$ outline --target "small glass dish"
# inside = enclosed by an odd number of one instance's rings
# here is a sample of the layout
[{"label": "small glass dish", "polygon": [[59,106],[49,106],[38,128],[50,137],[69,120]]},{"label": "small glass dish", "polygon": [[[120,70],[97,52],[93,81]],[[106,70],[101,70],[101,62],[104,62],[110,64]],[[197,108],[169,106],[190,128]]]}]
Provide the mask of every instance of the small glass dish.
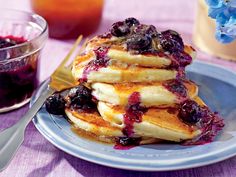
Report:
[{"label": "small glass dish", "polygon": [[22,11],[2,9],[0,11],[0,113],[12,110],[20,107],[28,103],[33,91],[37,88],[38,84],[38,75],[39,68],[38,63],[40,52],[46,41],[48,37],[48,31],[47,22],[39,15],[26,12]]}]

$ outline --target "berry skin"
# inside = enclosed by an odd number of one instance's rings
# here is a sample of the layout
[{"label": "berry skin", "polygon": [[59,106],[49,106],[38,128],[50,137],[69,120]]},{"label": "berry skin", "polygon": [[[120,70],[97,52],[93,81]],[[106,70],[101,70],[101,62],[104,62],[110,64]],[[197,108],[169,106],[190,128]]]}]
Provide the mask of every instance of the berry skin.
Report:
[{"label": "berry skin", "polygon": [[146,29],[146,34],[153,38],[153,37],[157,37],[159,34],[157,31],[155,26],[151,25]]},{"label": "berry skin", "polygon": [[187,100],[183,103],[182,104],[180,108],[179,115],[179,116],[183,121],[187,123],[194,124],[198,122],[202,116],[202,112],[201,108],[195,101],[191,100]]},{"label": "berry skin", "polygon": [[113,36],[120,37],[125,36],[130,33],[130,29],[128,25],[123,22],[117,22],[113,24],[110,30],[110,31]]},{"label": "berry skin", "polygon": [[48,97],[45,103],[46,109],[50,114],[59,115],[64,115],[65,106],[65,102],[66,103],[64,99],[59,93],[56,93],[52,95],[53,96]]},{"label": "berry skin", "polygon": [[68,95],[69,99],[70,97],[71,103],[73,106],[74,104],[77,105],[77,104],[81,105],[88,100],[91,100],[92,98],[91,91],[86,87],[82,85],[80,85],[76,87],[71,89]]},{"label": "berry skin", "polygon": [[117,143],[123,146],[126,146],[139,145],[139,144],[141,140],[141,138],[137,137],[119,137],[119,140],[118,138]]},{"label": "berry skin", "polygon": [[125,19],[125,25],[126,23],[129,27],[138,25],[141,23],[135,18],[132,17]]},{"label": "berry skin", "polygon": [[92,112],[96,110],[96,105],[92,100],[91,90],[86,87],[82,85],[80,85],[76,87],[71,89],[69,93],[68,92],[69,104],[67,106],[75,109],[79,109],[81,111],[88,112]]},{"label": "berry skin", "polygon": [[161,45],[163,49],[171,53],[177,52],[179,51],[183,51],[184,47],[184,45],[182,39],[179,34],[175,31],[171,30],[169,30],[161,32],[160,39],[160,45]]},{"label": "berry skin", "polygon": [[151,42],[152,42],[150,37],[146,35],[139,34],[135,34],[131,36],[130,36],[127,41],[127,48],[133,50],[137,50],[142,51],[147,49],[151,47]]}]

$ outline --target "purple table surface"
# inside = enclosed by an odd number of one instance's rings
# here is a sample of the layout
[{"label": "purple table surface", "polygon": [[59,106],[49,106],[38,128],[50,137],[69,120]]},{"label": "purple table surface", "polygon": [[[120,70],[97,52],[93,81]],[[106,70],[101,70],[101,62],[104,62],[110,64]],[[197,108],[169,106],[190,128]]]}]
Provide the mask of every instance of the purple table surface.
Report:
[{"label": "purple table surface", "polygon": [[[26,176],[30,177],[53,176],[67,177],[80,176],[94,176],[98,177],[102,176],[106,177],[131,176],[141,177],[142,176],[178,177],[182,176],[201,177],[211,176],[218,177],[225,177],[236,176],[236,157],[231,158],[222,162],[206,166],[193,169],[173,171],[171,172],[139,172],[115,169],[91,163],[72,156],[58,149],[48,142],[36,129],[31,122],[26,130],[24,143],[19,149],[15,157],[6,170],[0,173],[0,176],[12,177],[16,176],[22,177]],[[153,0],[146,1],[144,0],[107,0],[105,4],[102,23],[96,34],[106,31],[113,22],[132,16],[138,18],[142,23],[153,24],[159,29],[165,29],[169,28],[174,29],[181,33],[186,43],[191,44],[192,33],[193,29],[194,17],[196,10],[196,1],[176,0],[169,1]],[[40,77],[40,81],[46,79],[56,67],[60,61],[66,54],[70,48],[73,41],[62,41],[49,39],[45,47],[42,51]],[[28,109],[28,104],[22,108],[5,114],[0,114],[0,131],[14,124]],[[208,62],[220,65],[232,70],[236,71],[236,63],[221,60],[198,51],[198,60],[202,60]],[[31,11],[29,1],[15,0],[8,1],[4,0],[0,0],[0,7],[12,8]]]}]

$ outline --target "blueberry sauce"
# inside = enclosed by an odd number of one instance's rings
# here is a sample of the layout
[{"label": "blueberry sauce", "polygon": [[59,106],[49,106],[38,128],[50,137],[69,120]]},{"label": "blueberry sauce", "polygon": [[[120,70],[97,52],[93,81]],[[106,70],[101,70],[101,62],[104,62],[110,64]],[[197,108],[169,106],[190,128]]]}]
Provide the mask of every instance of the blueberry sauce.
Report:
[{"label": "blueberry sauce", "polygon": [[96,103],[91,93],[91,90],[85,86],[81,84],[73,88],[67,90],[61,93],[58,92],[47,98],[45,102],[45,106],[47,111],[51,114],[58,115],[65,115],[65,108],[67,108],[74,111],[79,112],[81,112],[92,113],[98,110],[97,109]]},{"label": "blueberry sauce", "polygon": [[66,96],[65,98],[66,102],[66,107],[72,109],[70,110],[74,110],[78,112],[82,112],[91,113],[96,111],[97,109],[96,104],[93,97],[91,93],[91,89],[88,88],[81,84],[71,89],[70,90]]},{"label": "blueberry sauce", "polygon": [[109,32],[99,35],[98,36],[98,37],[103,38],[111,38],[112,36],[113,35]]},{"label": "blueberry sauce", "polygon": [[171,66],[167,69],[174,69],[178,71],[178,77],[185,77],[184,67],[191,63],[192,57],[184,51],[184,44],[180,34],[173,30],[169,30],[158,32],[155,26],[151,25],[140,24],[138,20],[134,18],[128,18],[123,21],[120,21],[113,24],[110,30],[110,32],[103,36],[106,38],[112,36],[119,37],[123,37],[123,43],[127,46],[127,50],[135,54],[150,54],[168,58],[171,60]]},{"label": "blueberry sauce", "polygon": [[125,126],[122,131],[125,137],[120,137],[117,141],[115,146],[116,150],[117,148],[121,149],[122,146],[127,146],[132,147],[138,145],[141,140],[140,138],[136,138],[132,137],[134,133],[133,128],[134,128],[133,124],[142,122],[142,116],[147,110],[145,107],[141,106],[140,105],[140,94],[139,92],[135,92],[131,94],[128,100],[128,105],[127,105],[125,114],[123,116]]},{"label": "blueberry sauce", "polygon": [[111,34],[114,36],[118,37],[125,36],[130,33],[130,27],[124,22],[118,21],[120,22],[117,22],[113,24],[111,29],[110,30]]},{"label": "blueberry sauce", "polygon": [[47,98],[46,102],[45,100],[45,105],[47,112],[51,113],[49,114],[60,115],[64,115],[65,113],[65,106],[66,102],[62,95],[60,93],[56,93]]},{"label": "blueberry sauce", "polygon": [[183,102],[180,108],[179,115],[178,115],[180,119],[187,123],[191,125],[194,125],[200,129],[201,129],[201,134],[195,138],[191,140],[184,141],[182,145],[200,145],[212,142],[214,138],[217,134],[224,126],[223,119],[215,112],[210,111],[210,109],[205,106],[201,106],[196,103],[195,101],[191,100],[185,100],[187,101]]},{"label": "blueberry sauce", "polygon": [[166,89],[175,94],[179,97],[185,97],[183,98],[187,97],[187,89],[183,83],[182,81],[175,79],[171,80],[169,80],[164,82],[163,85]]},{"label": "blueberry sauce", "polygon": [[141,141],[141,137],[119,137],[116,141],[116,143],[114,147],[114,149],[123,150],[127,150],[139,145]]},{"label": "blueberry sauce", "polygon": [[184,44],[181,37],[176,31],[171,30],[167,30],[162,32],[161,31],[160,38],[160,44],[164,50],[169,52],[171,53],[182,52],[184,48]]},{"label": "blueberry sauce", "polygon": [[172,53],[172,58],[173,56],[174,60],[178,62],[178,66],[180,67],[184,67],[188,65],[192,62],[192,57],[188,54],[187,53],[182,51],[183,52],[177,52],[173,54]]},{"label": "blueberry sauce", "polygon": [[108,47],[100,47],[94,50],[94,51],[96,58],[88,63],[84,69],[81,81],[84,82],[88,81],[87,80],[87,77],[90,72],[93,71],[97,71],[101,68],[107,67],[109,62],[109,59],[107,55],[108,49]]},{"label": "blueberry sauce", "polygon": [[[25,57],[20,60],[15,60],[14,58],[24,55],[30,49],[30,45],[23,48],[25,49],[21,48],[21,50],[12,48],[8,50],[0,50],[0,108],[8,107],[12,106],[17,103],[19,103],[29,98],[38,85],[37,73],[38,67],[38,63],[37,65],[39,53],[37,52],[31,55]],[[28,41],[22,37],[8,36],[0,37],[0,48],[12,47],[18,44]]]},{"label": "blueberry sauce", "polygon": [[26,42],[26,41],[27,40],[22,37],[17,37],[10,35],[4,37],[2,36],[0,36],[0,48],[10,47],[16,45],[16,44],[20,44]]}]

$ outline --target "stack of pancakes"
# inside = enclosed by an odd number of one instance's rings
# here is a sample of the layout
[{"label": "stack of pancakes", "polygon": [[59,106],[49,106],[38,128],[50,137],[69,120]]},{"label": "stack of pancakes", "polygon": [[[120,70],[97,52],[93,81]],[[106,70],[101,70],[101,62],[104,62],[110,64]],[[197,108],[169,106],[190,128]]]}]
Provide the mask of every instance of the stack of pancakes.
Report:
[{"label": "stack of pancakes", "polygon": [[[94,136],[99,140],[109,142],[114,142],[123,137],[130,138],[138,138],[140,144],[147,144],[156,142],[160,140],[179,142],[196,138],[202,133],[202,129],[193,124],[188,124],[179,118],[179,107],[182,102],[186,100],[193,100],[203,107],[205,105],[202,100],[198,97],[198,88],[195,83],[186,79],[184,75],[184,66],[173,67],[173,56],[164,51],[162,54],[149,52],[138,52],[134,50],[129,50],[124,43],[124,37],[111,36],[107,35],[107,37],[101,36],[97,36],[88,42],[83,54],[75,59],[72,70],[74,78],[82,83],[91,89],[93,97],[97,100],[97,112],[88,113],[84,112],[79,112],[72,109],[66,109],[66,114],[75,127],[88,133]],[[195,50],[190,46],[184,45],[183,53],[193,59],[195,55]]]}]

